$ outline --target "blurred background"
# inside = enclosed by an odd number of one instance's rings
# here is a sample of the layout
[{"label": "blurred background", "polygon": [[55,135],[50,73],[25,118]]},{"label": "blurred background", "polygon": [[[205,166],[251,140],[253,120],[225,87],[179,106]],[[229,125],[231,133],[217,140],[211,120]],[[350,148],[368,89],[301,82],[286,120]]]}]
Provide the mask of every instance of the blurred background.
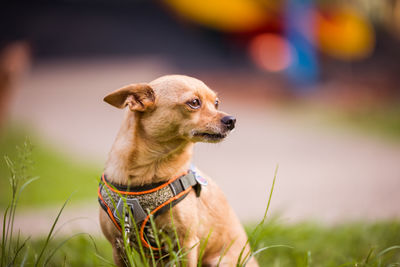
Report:
[{"label": "blurred background", "polygon": [[[29,234],[42,234],[47,232],[57,209],[72,194],[72,199],[61,219],[67,222],[64,231],[86,231],[98,234],[96,189],[103,165],[121,122],[122,112],[101,101],[106,94],[129,83],[147,82],[166,74],[185,74],[201,79],[220,95],[222,109],[236,116],[238,121],[236,130],[221,144],[196,144],[194,163],[218,182],[243,222],[254,222],[262,219],[277,164],[279,168],[270,211],[287,224],[308,220],[331,224],[345,221],[399,219],[400,212],[400,0],[355,0],[351,1],[297,0],[276,1],[260,0],[168,0],[160,1],[138,0],[57,0],[36,2],[16,0],[2,3],[0,11],[0,153],[15,156],[15,145],[21,144],[27,135],[34,146],[32,175],[39,175],[40,179],[30,184],[21,197],[17,225]],[[6,163],[0,161],[0,207],[5,208],[10,194]]]}]

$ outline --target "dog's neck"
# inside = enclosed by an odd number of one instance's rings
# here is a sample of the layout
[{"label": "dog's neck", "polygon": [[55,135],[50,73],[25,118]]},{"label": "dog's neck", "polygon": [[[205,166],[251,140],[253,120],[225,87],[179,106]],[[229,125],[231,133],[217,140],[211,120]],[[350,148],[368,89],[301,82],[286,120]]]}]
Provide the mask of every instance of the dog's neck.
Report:
[{"label": "dog's neck", "polygon": [[193,143],[182,140],[170,141],[163,144],[152,141],[148,139],[135,118],[133,112],[127,112],[119,132],[110,152],[105,168],[105,173],[109,180],[114,183],[123,185],[138,186],[165,181],[183,173],[189,168],[193,149]]}]

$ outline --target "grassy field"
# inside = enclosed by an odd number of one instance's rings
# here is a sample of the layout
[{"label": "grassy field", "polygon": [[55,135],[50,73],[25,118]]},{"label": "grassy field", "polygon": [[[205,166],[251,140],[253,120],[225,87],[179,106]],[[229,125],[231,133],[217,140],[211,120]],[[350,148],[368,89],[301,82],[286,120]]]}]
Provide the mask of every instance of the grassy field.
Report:
[{"label": "grassy field", "polygon": [[[264,252],[260,255],[259,260],[262,266],[398,266],[400,263],[400,222],[392,221],[369,223],[365,222],[349,223],[329,227],[307,222],[290,225],[281,224],[277,221],[272,220],[263,227],[260,233],[260,237],[264,244],[261,246],[286,245],[292,248],[282,247],[272,248]],[[394,247],[391,251],[378,257],[379,253],[390,247]]]},{"label": "grassy field", "polygon": [[[328,227],[314,224],[309,222],[291,225],[280,224],[278,220],[269,220],[261,229],[259,236],[262,242],[262,246],[284,245],[286,247],[272,247],[258,254],[258,260],[261,266],[296,266],[301,267],[312,266],[400,266],[400,223],[393,221],[370,223],[360,222]],[[67,242],[57,251],[49,262],[49,266],[110,266],[109,262],[112,262],[111,247],[104,238],[97,238],[93,240],[85,234],[73,238]],[[56,239],[50,242],[49,252],[66,240],[64,239]],[[32,249],[38,250],[43,244],[44,240],[33,240]],[[379,257],[379,253],[392,246],[392,249]],[[250,231],[253,227],[249,226],[246,228]]]}]

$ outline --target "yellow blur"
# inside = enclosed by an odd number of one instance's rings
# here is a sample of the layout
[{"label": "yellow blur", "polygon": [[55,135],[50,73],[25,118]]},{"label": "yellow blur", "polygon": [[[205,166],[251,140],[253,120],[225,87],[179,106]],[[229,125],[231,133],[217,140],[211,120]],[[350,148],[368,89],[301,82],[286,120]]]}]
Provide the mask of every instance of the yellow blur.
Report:
[{"label": "yellow blur", "polygon": [[375,35],[372,25],[362,16],[351,9],[347,8],[343,8],[331,13],[327,17],[316,13],[316,38],[321,51],[335,58],[345,60],[353,60],[366,58],[372,53],[375,43]]},{"label": "yellow blur", "polygon": [[265,23],[268,17],[264,9],[256,1],[242,0],[166,0],[165,3],[186,18],[200,24],[220,30],[228,32],[238,32],[255,29]]}]

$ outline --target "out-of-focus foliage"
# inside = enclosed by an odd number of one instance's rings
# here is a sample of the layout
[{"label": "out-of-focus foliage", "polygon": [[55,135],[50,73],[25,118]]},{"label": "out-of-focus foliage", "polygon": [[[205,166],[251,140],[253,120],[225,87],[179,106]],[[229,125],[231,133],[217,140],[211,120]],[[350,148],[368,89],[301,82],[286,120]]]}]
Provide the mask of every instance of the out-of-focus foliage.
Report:
[{"label": "out-of-focus foliage", "polygon": [[38,138],[32,137],[32,133],[22,129],[23,128],[16,127],[3,132],[0,138],[0,208],[5,206],[10,195],[8,176],[9,178],[9,172],[3,156],[7,155],[11,158],[15,158],[16,146],[24,142],[27,136],[30,138],[33,145],[32,159],[34,163],[31,172],[32,176],[39,176],[39,179],[33,182],[29,186],[29,190],[24,191],[19,200],[19,206],[27,206],[43,204],[58,204],[62,203],[74,192],[73,201],[91,198],[95,199],[98,180],[101,174],[101,168],[96,168],[93,164],[79,160],[74,160],[70,158],[63,153],[55,150],[46,145]]}]

